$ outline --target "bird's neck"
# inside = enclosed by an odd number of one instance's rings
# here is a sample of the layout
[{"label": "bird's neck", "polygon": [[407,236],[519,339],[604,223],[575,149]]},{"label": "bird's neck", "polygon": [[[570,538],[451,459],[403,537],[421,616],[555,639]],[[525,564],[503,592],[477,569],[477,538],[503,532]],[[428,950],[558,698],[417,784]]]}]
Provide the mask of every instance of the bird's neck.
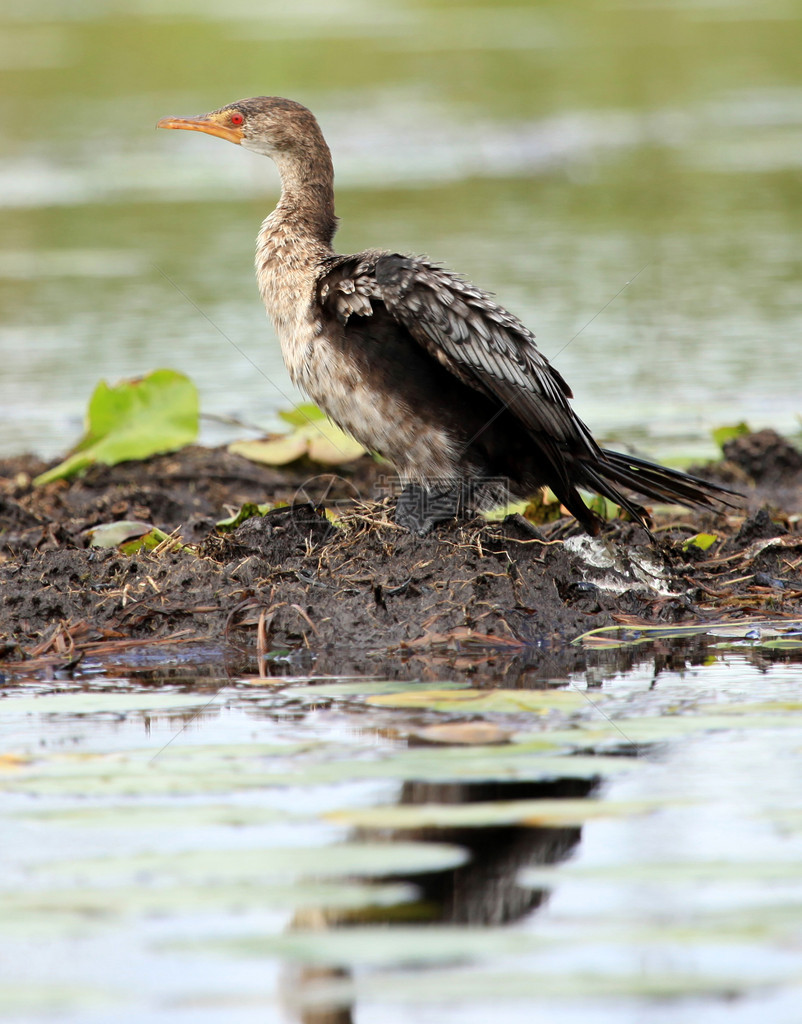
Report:
[{"label": "bird's neck", "polygon": [[276,208],[262,226],[269,229],[269,234],[275,234],[275,240],[284,248],[294,240],[301,248],[309,250],[320,247],[330,252],[332,240],[337,224],[334,207],[333,170],[329,151],[321,138],[322,146],[316,146],[313,152],[301,158],[296,155],[289,159],[280,154],[274,156],[281,178],[281,198]]}]

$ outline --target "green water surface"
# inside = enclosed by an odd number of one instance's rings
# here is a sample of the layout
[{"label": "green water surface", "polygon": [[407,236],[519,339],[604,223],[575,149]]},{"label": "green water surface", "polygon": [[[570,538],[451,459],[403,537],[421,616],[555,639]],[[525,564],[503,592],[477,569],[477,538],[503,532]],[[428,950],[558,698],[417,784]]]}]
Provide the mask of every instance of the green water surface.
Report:
[{"label": "green water surface", "polygon": [[[456,0],[334,0],[205,2],[197,0],[8,0],[0,12],[0,210],[0,434],[3,454],[24,450],[56,455],[78,436],[84,404],[99,375],[114,380],[166,365],[186,372],[199,383],[204,411],[272,425],[277,410],[296,401],[254,286],[251,254],[256,230],[277,196],[277,174],[265,159],[206,137],[154,131],[161,115],[198,113],[251,94],[283,94],[301,100],[316,111],[335,155],[342,250],[378,245],[433,256],[489,288],[526,320],[575,390],[577,410],[605,440],[635,444],[656,457],[713,453],[709,427],[738,420],[788,431],[798,430],[801,326],[802,6],[794,0],[687,0],[683,2],[460,2]],[[205,440],[224,437],[209,425]]]}]

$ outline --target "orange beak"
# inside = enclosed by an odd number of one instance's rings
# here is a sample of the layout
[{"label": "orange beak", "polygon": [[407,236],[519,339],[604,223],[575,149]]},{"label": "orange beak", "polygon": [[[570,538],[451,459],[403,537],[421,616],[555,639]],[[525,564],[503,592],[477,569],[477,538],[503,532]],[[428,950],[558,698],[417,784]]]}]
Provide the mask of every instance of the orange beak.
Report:
[{"label": "orange beak", "polygon": [[225,139],[236,144],[241,144],[243,136],[242,128],[238,126],[232,126],[221,119],[216,119],[221,115],[206,115],[201,117],[189,118],[174,118],[170,117],[162,118],[157,124],[157,128],[174,129],[181,129],[201,132]]}]

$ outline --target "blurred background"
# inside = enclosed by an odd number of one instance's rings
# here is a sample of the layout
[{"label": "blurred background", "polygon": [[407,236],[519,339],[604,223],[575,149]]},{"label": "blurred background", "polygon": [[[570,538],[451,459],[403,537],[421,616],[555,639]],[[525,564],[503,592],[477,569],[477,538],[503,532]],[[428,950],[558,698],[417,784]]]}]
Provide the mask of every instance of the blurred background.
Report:
[{"label": "blurred background", "polygon": [[[155,131],[160,116],[197,114],[249,95],[284,94],[313,108],[334,151],[342,252],[372,246],[429,254],[491,290],[534,329],[542,349],[574,387],[576,409],[602,439],[666,459],[714,454],[709,428],[739,420],[792,433],[799,430],[802,320],[802,4],[793,0],[555,0],[544,2],[441,0],[105,0],[3,0],[0,16],[1,131],[0,140],[0,453],[60,454],[79,437],[85,404],[99,377],[114,381],[166,365],[187,373],[200,388],[202,411],[275,427],[277,410],[296,401],[257,293],[251,259],[258,225],[277,200],[277,175],[269,161],[207,136]],[[207,421],[202,439],[212,443],[234,435]]]}]

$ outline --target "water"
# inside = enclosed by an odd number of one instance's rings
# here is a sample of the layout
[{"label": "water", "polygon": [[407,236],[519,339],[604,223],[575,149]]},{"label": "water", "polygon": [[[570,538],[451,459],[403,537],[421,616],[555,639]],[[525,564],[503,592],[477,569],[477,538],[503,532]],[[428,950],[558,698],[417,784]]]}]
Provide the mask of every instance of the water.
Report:
[{"label": "water", "polygon": [[[71,679],[12,675],[1,693],[0,810],[5,838],[0,887],[0,1021],[184,1021],[188,1022],[455,1021],[552,1019],[559,1022],[660,1021],[794,1022],[798,1019],[802,914],[802,810],[798,751],[802,737],[802,678],[798,653],[776,653],[754,642],[684,649],[665,641],[637,651],[623,673],[608,652],[587,652],[587,668],[541,690],[510,687],[508,674],[442,678],[438,683],[298,676],[290,663],[271,678],[221,672],[236,663],[209,650],[162,649],[160,668],[146,647],[118,655],[115,666],[90,661]],[[496,708],[482,717],[504,729],[508,742],[489,746],[423,744],[432,724],[471,727],[464,688],[478,683]],[[671,648],[673,669],[659,668]]]},{"label": "water", "polygon": [[[4,223],[0,268],[0,425],[3,453],[59,454],[79,434],[86,401],[99,376],[114,380],[166,365],[185,371],[199,384],[203,411],[275,426],[277,410],[296,402],[252,281],[251,251],[258,224],[276,197],[276,174],[266,160],[208,138],[155,132],[152,126],[164,114],[193,114],[253,93],[285,94],[304,101],[317,112],[335,154],[343,251],[373,245],[429,254],[487,286],[528,322],[575,390],[577,409],[603,439],[633,444],[659,459],[713,454],[710,427],[745,419],[753,426],[798,430],[798,340],[802,326],[799,247],[802,8],[796,3],[691,2],[678,5],[574,2],[525,4],[366,2],[216,4],[179,0],[164,3],[28,0],[3,5],[0,55],[5,129],[0,144],[0,204]],[[207,422],[205,441],[233,437]]]}]

